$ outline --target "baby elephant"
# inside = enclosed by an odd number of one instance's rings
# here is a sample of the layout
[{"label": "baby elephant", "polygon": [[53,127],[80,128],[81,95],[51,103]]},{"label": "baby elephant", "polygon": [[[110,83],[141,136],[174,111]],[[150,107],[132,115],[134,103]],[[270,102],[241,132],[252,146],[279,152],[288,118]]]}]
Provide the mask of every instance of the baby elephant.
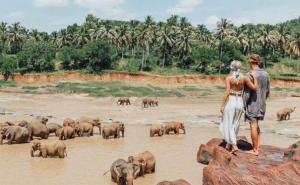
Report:
[{"label": "baby elephant", "polygon": [[164,132],[164,127],[162,126],[152,126],[150,129],[150,137],[154,137],[155,134],[159,135],[157,136],[162,136]]},{"label": "baby elephant", "polygon": [[148,151],[146,151],[139,154],[135,157],[133,159],[133,163],[138,164],[139,164],[140,169],[141,169],[138,175],[141,176],[142,176],[146,173],[150,173],[155,172],[156,159],[154,155],[150,152]]},{"label": "baby elephant", "polygon": [[88,134],[88,138],[89,136],[93,136],[93,125],[83,122],[85,123],[80,123],[77,125],[75,125],[75,132],[77,132],[78,136],[81,137],[82,137],[85,132],[89,133]]},{"label": "baby elephant", "polygon": [[191,185],[191,184],[184,180],[180,179],[179,180],[173,181],[163,181],[158,183],[157,185]]},{"label": "baby elephant", "polygon": [[172,121],[168,122],[165,126],[165,133],[168,134],[170,134],[168,133],[174,131],[174,133],[178,135],[179,133],[179,129],[181,129],[185,132],[183,133],[186,134],[185,127],[184,128],[184,123]]},{"label": "baby elephant", "polygon": [[75,136],[75,130],[74,128],[70,126],[66,126],[66,127],[61,128],[57,131],[57,135],[59,138],[59,140],[64,140],[62,139],[66,140],[70,138],[74,138]]},{"label": "baby elephant", "polygon": [[34,157],[34,152],[37,150],[39,150],[39,156],[41,156],[44,158],[46,158],[48,156],[59,156],[59,158],[63,158],[66,156],[64,155],[65,153],[67,157],[66,147],[63,141],[58,141],[55,143],[42,143],[39,141],[35,142],[33,142],[30,152],[32,157]]}]

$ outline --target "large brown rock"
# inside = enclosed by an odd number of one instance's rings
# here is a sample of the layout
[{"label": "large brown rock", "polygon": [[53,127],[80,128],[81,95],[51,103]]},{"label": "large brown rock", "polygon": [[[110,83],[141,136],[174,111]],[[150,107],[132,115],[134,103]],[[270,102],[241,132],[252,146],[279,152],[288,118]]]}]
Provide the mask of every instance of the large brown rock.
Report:
[{"label": "large brown rock", "polygon": [[[241,149],[233,155],[224,149],[226,143],[221,139],[216,138],[212,139],[205,145],[200,146],[197,156],[197,161],[201,163],[208,164],[203,171],[203,185],[281,185],[300,185],[300,141],[286,148],[281,148],[268,145],[262,145],[261,144],[258,157],[251,154],[246,154],[245,150],[249,150],[250,145],[244,137],[238,139],[238,147]],[[239,143],[242,143],[242,147],[239,146]]]}]

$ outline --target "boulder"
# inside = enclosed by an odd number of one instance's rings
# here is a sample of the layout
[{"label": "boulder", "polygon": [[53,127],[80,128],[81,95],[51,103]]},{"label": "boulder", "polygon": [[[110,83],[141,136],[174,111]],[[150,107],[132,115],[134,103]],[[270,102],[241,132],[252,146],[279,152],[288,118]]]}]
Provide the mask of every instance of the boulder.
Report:
[{"label": "boulder", "polygon": [[300,141],[286,148],[281,148],[269,145],[261,145],[258,156],[246,153],[245,151],[252,149],[252,145],[248,143],[246,137],[239,137],[237,144],[240,150],[234,154],[230,154],[230,151],[225,150],[226,142],[219,138],[212,138],[207,144],[201,145],[197,154],[197,160],[199,163],[208,164],[203,171],[203,185],[226,185],[230,184],[235,185],[281,185],[283,184],[296,185],[300,184]]}]

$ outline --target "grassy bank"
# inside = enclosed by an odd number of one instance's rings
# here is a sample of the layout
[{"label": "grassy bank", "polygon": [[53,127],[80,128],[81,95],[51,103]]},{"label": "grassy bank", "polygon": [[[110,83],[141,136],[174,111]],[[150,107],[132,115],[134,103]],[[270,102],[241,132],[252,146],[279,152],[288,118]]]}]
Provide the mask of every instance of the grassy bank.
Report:
[{"label": "grassy bank", "polygon": [[[61,82],[56,84],[42,85],[29,86],[23,85],[23,86],[15,82],[7,81],[0,80],[0,88],[3,89],[7,88],[14,89],[21,89],[25,93],[36,93],[38,94],[43,93],[47,93],[51,94],[53,93],[76,94],[86,94],[92,97],[125,97],[123,96],[132,97],[180,97],[178,98],[187,97],[194,97],[199,98],[214,94],[215,93],[223,93],[226,87],[218,85],[213,86],[197,85],[192,85],[173,87],[163,87],[153,86],[149,84],[132,83],[120,82],[117,81],[113,82],[100,82],[96,81],[80,82]],[[289,92],[300,93],[300,88],[284,88],[276,87],[271,89],[274,92]]]}]

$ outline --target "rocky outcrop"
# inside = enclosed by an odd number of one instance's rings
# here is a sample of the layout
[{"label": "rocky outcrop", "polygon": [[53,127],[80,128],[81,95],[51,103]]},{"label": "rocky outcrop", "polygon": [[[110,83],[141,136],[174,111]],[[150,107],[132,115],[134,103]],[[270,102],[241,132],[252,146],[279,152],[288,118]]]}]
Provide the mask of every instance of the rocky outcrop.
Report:
[{"label": "rocky outcrop", "polygon": [[[46,74],[29,74],[21,75],[17,73],[11,74],[9,80],[17,82],[23,84],[42,84],[47,83],[66,82],[79,81],[77,80],[86,81],[117,81],[134,82],[132,81],[141,82],[146,82],[151,84],[162,85],[176,85],[199,84],[203,84],[224,85],[225,76],[216,76],[194,75],[189,75],[167,76],[156,75],[144,73],[137,73],[115,72],[109,72],[102,75],[83,75],[75,71],[67,71],[69,72]],[[300,80],[296,79],[282,79],[276,78],[271,81],[271,86],[288,87],[300,87]],[[3,75],[1,73],[0,79],[3,79]]]},{"label": "rocky outcrop", "polygon": [[222,139],[212,139],[205,145],[200,146],[197,156],[197,161],[204,164],[208,164],[203,171],[203,185],[271,185],[284,185],[282,184],[296,185],[300,185],[300,141],[287,148],[283,148],[267,145],[261,145],[260,148],[259,155],[255,156],[251,154],[246,154],[245,151],[252,148],[250,143],[248,143],[245,137],[240,137],[237,144],[240,149],[236,154],[231,154],[226,150],[224,148],[226,144]]}]

